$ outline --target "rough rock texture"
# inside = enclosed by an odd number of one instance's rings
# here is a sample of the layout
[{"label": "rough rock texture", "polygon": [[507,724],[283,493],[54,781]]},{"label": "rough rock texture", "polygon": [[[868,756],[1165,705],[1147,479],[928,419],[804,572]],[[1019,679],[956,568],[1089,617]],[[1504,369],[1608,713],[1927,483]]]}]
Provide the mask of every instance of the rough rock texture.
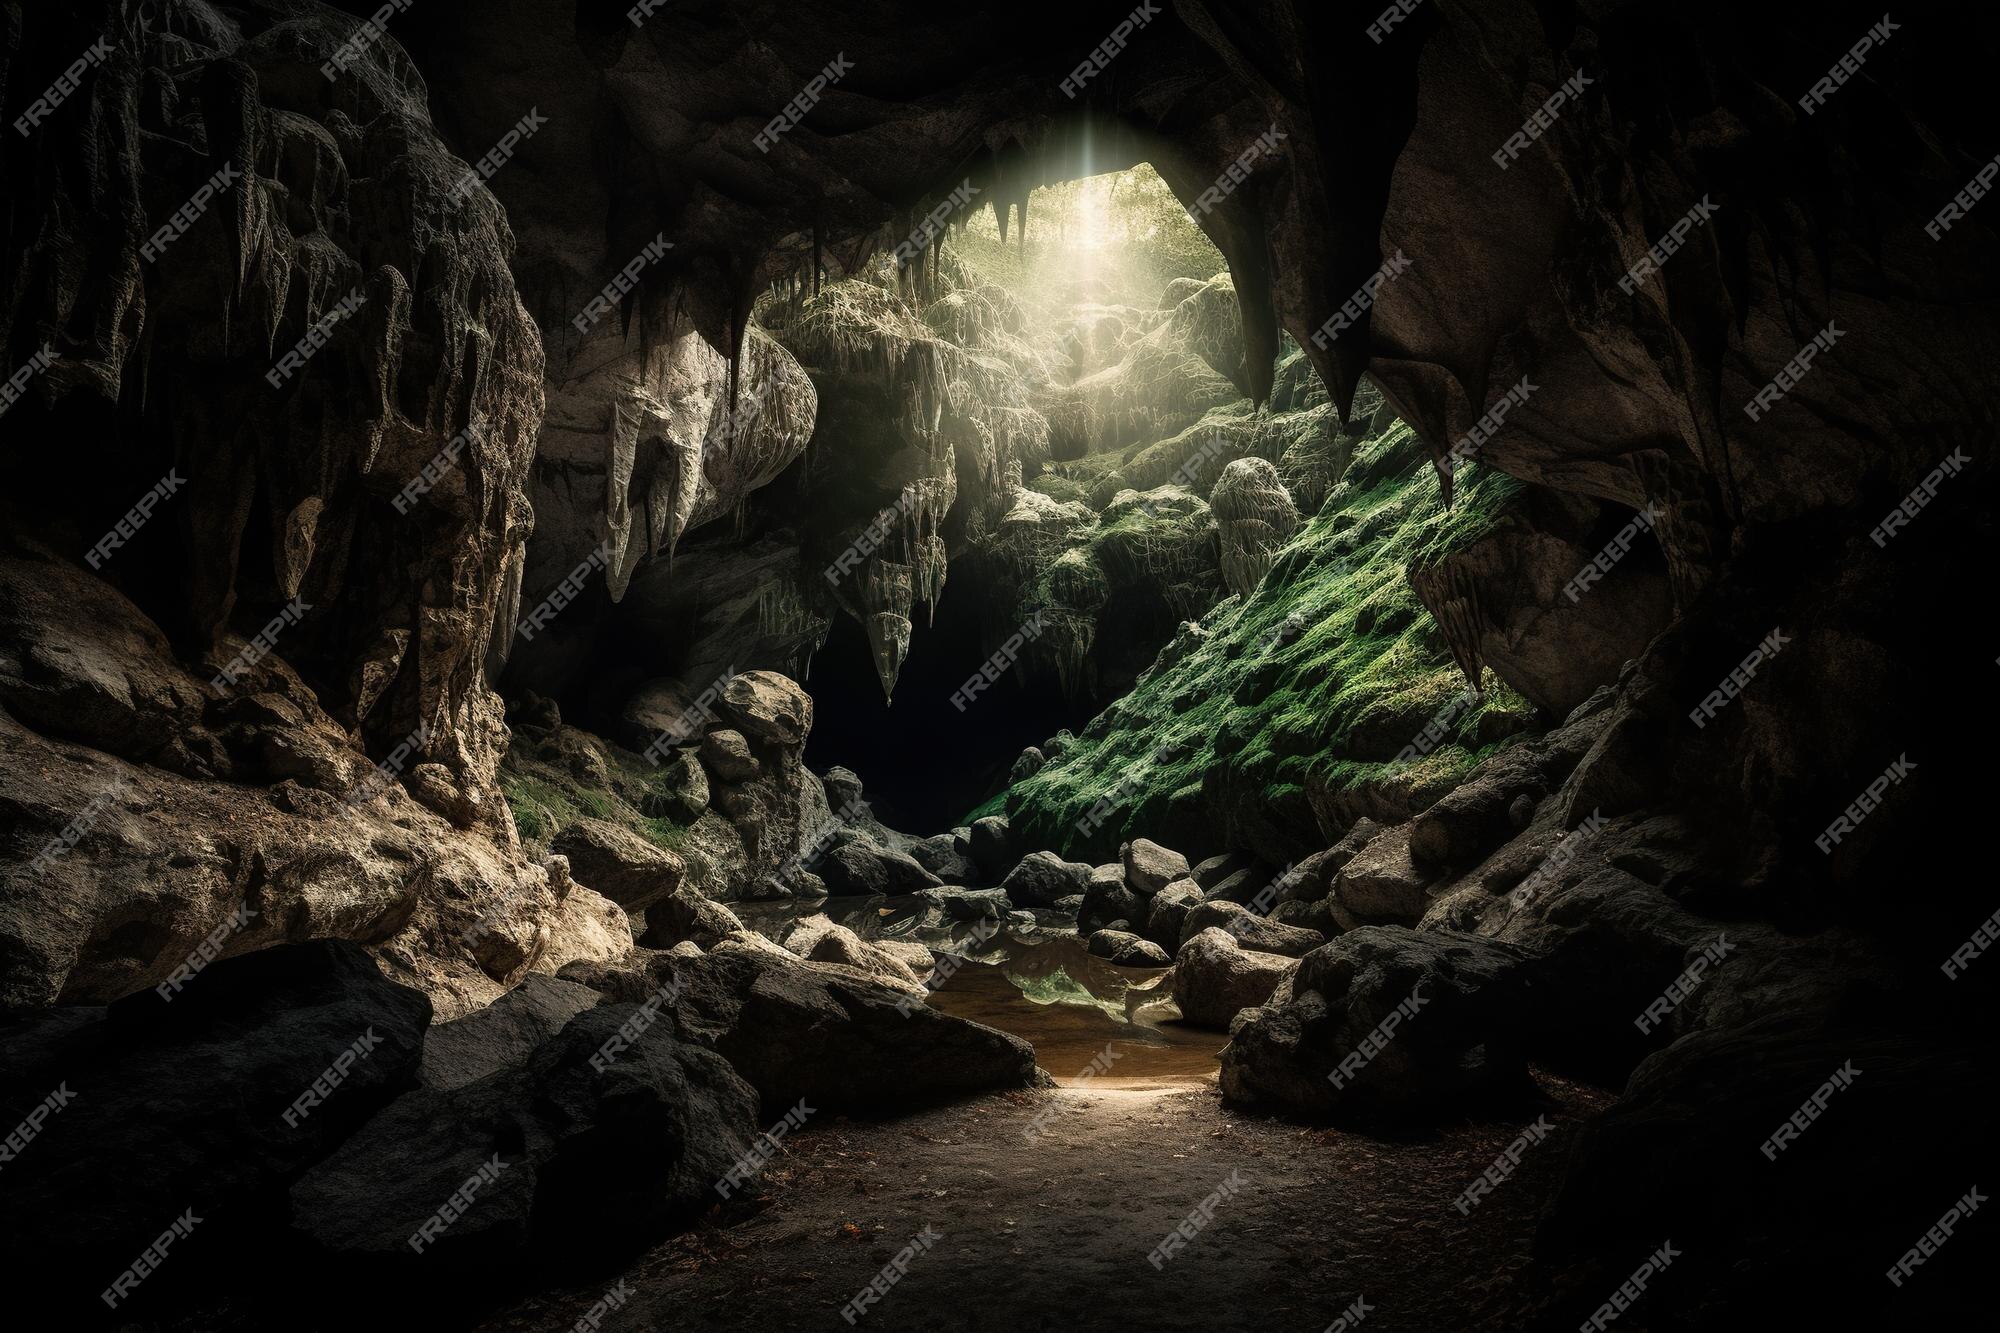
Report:
[{"label": "rough rock texture", "polygon": [[590,988],[549,975],[532,975],[490,1005],[463,1018],[433,1027],[425,1037],[417,1078],[424,1087],[448,1092],[498,1072],[523,1067],[536,1049],[562,1029],[577,1014],[598,1005],[604,997]]},{"label": "rough rock texture", "polygon": [[1171,883],[1150,899],[1145,912],[1145,937],[1165,949],[1178,949],[1183,937],[1183,924],[1190,909],[1203,901],[1202,893],[1192,879],[1181,879]]},{"label": "rough rock texture", "polygon": [[1068,862],[1051,852],[1040,851],[1023,858],[1004,878],[1000,886],[1014,906],[1029,908],[1050,908],[1061,899],[1085,892],[1091,881],[1092,868],[1080,863]]},{"label": "rough rock texture", "polygon": [[1239,1011],[1264,1005],[1295,964],[1281,956],[1244,949],[1233,934],[1216,926],[1201,930],[1178,948],[1174,958],[1172,993],[1186,1023],[1226,1032]]},{"label": "rough rock texture", "polygon": [[605,820],[583,817],[566,826],[552,841],[550,850],[569,859],[570,875],[631,911],[640,911],[679,888],[687,868],[681,858],[646,841],[637,834]]},{"label": "rough rock texture", "polygon": [[1139,895],[1150,896],[1189,874],[1189,866],[1185,856],[1143,838],[1134,840],[1120,849],[1127,887]]},{"label": "rough rock texture", "polygon": [[1102,958],[1118,966],[1148,968],[1167,967],[1172,957],[1158,945],[1126,930],[1106,927],[1092,932],[1087,939],[1087,951],[1093,956]]},{"label": "rough rock texture", "polygon": [[1294,958],[1303,956],[1326,942],[1319,932],[1282,924],[1228,901],[1212,900],[1191,906],[1182,918],[1180,943],[1209,928],[1223,928],[1246,949]]},{"label": "rough rock texture", "polygon": [[1519,948],[1475,938],[1371,926],[1350,932],[1301,958],[1283,993],[1239,1020],[1223,1053],[1221,1084],[1225,1097],[1241,1103],[1271,1105],[1300,1115],[1398,1121],[1458,1113],[1470,1107],[1520,1098],[1529,1092],[1522,1030],[1526,1005],[1519,974],[1525,953]]}]

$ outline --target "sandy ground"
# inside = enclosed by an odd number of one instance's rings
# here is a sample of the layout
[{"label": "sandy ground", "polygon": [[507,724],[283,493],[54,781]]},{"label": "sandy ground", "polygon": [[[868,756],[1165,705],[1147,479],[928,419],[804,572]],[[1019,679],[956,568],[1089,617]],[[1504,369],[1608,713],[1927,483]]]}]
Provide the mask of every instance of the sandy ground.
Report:
[{"label": "sandy ground", "polygon": [[[698,1229],[653,1249],[623,1275],[630,1299],[601,1318],[603,1330],[848,1328],[842,1309],[925,1227],[940,1236],[855,1324],[870,1329],[1054,1330],[1075,1328],[1323,1330],[1360,1298],[1370,1332],[1521,1328],[1529,1312],[1509,1278],[1526,1260],[1535,1200],[1558,1172],[1572,1124],[1605,1101],[1603,1095],[1545,1077],[1556,1133],[1530,1151],[1512,1179],[1464,1218],[1451,1203],[1530,1120],[1457,1127],[1393,1142],[1225,1112],[1213,1087],[1148,1092],[1069,1087],[997,1095],[885,1122],[816,1121],[792,1136],[751,1200],[719,1209]],[[608,1283],[546,1292],[480,1324],[486,1330],[568,1330],[604,1295]],[[1147,1255],[1228,1181],[1237,1184],[1190,1243],[1156,1269]]]}]

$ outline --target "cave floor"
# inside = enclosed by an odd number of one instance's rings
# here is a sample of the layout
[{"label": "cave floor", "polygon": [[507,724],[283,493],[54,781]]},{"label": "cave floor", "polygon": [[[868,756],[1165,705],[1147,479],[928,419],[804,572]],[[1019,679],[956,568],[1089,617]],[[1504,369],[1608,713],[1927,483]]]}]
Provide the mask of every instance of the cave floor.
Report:
[{"label": "cave floor", "polygon": [[[602,1318],[604,1329],[731,1329],[846,1328],[841,1311],[927,1225],[941,1238],[908,1262],[904,1276],[854,1322],[871,1329],[1050,1330],[1117,1325],[1150,1329],[1323,1330],[1360,1298],[1371,1331],[1522,1328],[1533,1311],[1512,1280],[1527,1259],[1537,1203],[1554,1186],[1574,1125],[1610,1101],[1602,1092],[1541,1075],[1556,1134],[1526,1155],[1515,1175],[1463,1218],[1452,1202],[1533,1119],[1463,1125],[1400,1140],[1312,1129],[1224,1110],[1217,1089],[1147,1091],[1065,1088],[998,1094],[888,1121],[807,1122],[764,1173],[760,1193],[647,1253],[622,1275],[630,1300]],[[604,1295],[609,1282],[542,1292],[480,1325],[491,1333],[569,1328]],[[1237,1188],[1213,1207],[1213,1220],[1156,1272],[1147,1254],[1232,1177]]]}]

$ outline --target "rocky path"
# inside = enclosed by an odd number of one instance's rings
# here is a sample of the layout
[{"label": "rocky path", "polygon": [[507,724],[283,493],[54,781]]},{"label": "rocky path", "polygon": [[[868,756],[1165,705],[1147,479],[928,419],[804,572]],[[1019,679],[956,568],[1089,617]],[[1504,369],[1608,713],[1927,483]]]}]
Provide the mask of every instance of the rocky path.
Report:
[{"label": "rocky path", "polygon": [[[1468,1126],[1394,1142],[1225,1112],[1213,1087],[1166,1092],[1065,1089],[995,1095],[885,1123],[815,1122],[787,1140],[788,1151],[764,1173],[762,1195],[653,1250],[621,1276],[631,1296],[600,1325],[606,1329],[845,1329],[841,1310],[926,1226],[940,1237],[856,1324],[878,1329],[1056,1330],[1119,1323],[1146,1330],[1238,1327],[1318,1333],[1361,1298],[1371,1331],[1520,1328],[1527,1315],[1504,1278],[1526,1261],[1534,1199],[1559,1169],[1571,1126],[1601,1102],[1601,1095],[1544,1077],[1557,1134],[1529,1152],[1515,1176],[1464,1219],[1451,1202],[1520,1132],[1516,1122]],[[493,1333],[570,1328],[604,1294],[608,1281],[544,1294],[482,1325]],[[1198,1235],[1157,1271],[1147,1255],[1227,1181],[1236,1184]]]}]

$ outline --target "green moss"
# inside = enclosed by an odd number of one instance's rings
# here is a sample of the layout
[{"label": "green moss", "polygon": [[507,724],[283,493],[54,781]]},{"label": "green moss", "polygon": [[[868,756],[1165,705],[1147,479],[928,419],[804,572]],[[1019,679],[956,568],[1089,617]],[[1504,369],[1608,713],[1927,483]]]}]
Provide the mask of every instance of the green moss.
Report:
[{"label": "green moss", "polygon": [[583,817],[597,818],[625,827],[666,850],[680,850],[686,843],[688,830],[670,819],[643,814],[648,796],[665,785],[664,773],[641,757],[607,742],[597,742],[606,759],[612,782],[611,790],[585,786],[558,764],[531,756],[535,747],[516,745],[502,764],[501,787],[522,841],[545,848],[563,828]]},{"label": "green moss", "polygon": [[[1464,685],[1438,630],[1409,587],[1405,570],[1457,549],[1486,531],[1504,511],[1519,485],[1491,469],[1476,469],[1447,511],[1432,469],[1409,428],[1400,424],[1364,444],[1318,514],[1296,535],[1251,600],[1212,611],[1200,636],[1186,630],[1128,695],[1095,720],[1069,752],[1008,792],[1007,811],[1029,840],[1089,859],[1108,855],[1124,837],[1146,834],[1175,845],[1201,841],[1252,845],[1267,855],[1293,856],[1325,844],[1311,801],[1389,777],[1388,763]],[[1485,711],[1521,708],[1519,696],[1490,681],[1484,701],[1463,716],[1453,735],[1418,766],[1398,768],[1397,779],[1449,777],[1484,757],[1471,741]],[[1078,832],[1077,822],[1107,796],[1119,807],[1095,833]],[[1189,837],[1190,821],[1198,822],[1203,838]]]}]

